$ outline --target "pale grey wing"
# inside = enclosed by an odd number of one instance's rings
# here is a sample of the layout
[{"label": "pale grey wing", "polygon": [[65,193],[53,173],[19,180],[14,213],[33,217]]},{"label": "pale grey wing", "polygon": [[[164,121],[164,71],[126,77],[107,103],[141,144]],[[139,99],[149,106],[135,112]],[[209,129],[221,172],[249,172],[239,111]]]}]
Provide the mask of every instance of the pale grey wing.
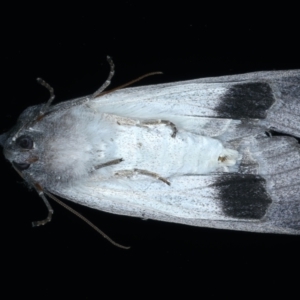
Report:
[{"label": "pale grey wing", "polygon": [[269,193],[266,181],[263,177],[257,175],[223,174],[214,175],[182,176],[169,179],[172,186],[167,186],[160,182],[156,182],[152,179],[142,180],[116,180],[93,182],[81,182],[70,189],[64,188],[53,193],[81,204],[100,210],[116,214],[184,224],[196,226],[247,231],[295,234],[300,234],[299,213],[299,206],[293,201],[286,199],[281,203]]},{"label": "pale grey wing", "polygon": [[300,91],[300,69],[290,71],[279,71],[261,72],[238,75],[199,79],[195,80],[123,89],[97,98],[89,104],[96,111],[115,114],[128,117],[142,119],[155,119],[160,118],[170,120],[180,128],[199,134],[203,134],[211,136],[221,136],[225,134],[227,140],[236,137],[257,134],[263,129],[274,128],[280,131],[300,137],[300,111],[299,107]]},{"label": "pale grey wing", "polygon": [[264,232],[300,234],[300,150],[296,140],[289,137],[281,137],[265,138],[258,134],[267,128],[275,127],[280,131],[299,136],[300,129],[299,116],[300,107],[299,70],[286,72],[265,72],[205,79],[162,85],[125,89],[98,98],[88,104],[97,112],[110,113],[133,118],[159,118],[171,120],[180,128],[200,134],[217,136],[242,154],[242,158],[238,165],[238,173],[234,174],[227,173],[169,178],[171,187],[151,178],[142,178],[122,180],[114,179],[108,181],[95,177],[87,178],[71,188],[57,189],[52,192],[70,200],[102,210],[118,214],[161,220],[198,226]]},{"label": "pale grey wing", "polygon": [[238,146],[244,155],[239,165],[238,173],[224,173],[204,175],[188,175],[168,178],[171,184],[170,186],[156,179],[139,175],[128,178],[113,177],[109,179],[105,179],[95,174],[69,187],[64,187],[49,191],[72,201],[107,212],[124,215],[205,227],[261,232],[300,234],[300,146],[292,137],[254,138],[242,140]]}]

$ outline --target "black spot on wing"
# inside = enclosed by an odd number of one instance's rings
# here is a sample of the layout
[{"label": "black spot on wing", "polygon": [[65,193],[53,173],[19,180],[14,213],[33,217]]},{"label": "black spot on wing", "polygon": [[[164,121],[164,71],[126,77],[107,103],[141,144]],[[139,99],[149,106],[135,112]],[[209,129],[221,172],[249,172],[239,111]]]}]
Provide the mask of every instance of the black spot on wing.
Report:
[{"label": "black spot on wing", "polygon": [[244,118],[266,118],[266,110],[269,109],[275,100],[273,96],[272,90],[268,83],[260,82],[254,82],[250,83],[236,84],[230,87],[226,93],[222,97],[221,102],[216,109],[220,115],[220,117],[237,119]]},{"label": "black spot on wing", "polygon": [[265,188],[265,181],[262,177],[254,175],[239,175],[231,174],[218,177],[216,184],[219,192],[219,198],[221,202],[222,210],[226,216],[235,218],[250,219],[261,219],[265,215],[268,208],[272,201]]}]

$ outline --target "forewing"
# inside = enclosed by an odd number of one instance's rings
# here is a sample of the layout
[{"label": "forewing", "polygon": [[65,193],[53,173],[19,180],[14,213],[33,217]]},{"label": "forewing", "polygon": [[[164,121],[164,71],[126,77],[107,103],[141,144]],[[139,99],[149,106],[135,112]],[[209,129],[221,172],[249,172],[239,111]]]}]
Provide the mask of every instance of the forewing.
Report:
[{"label": "forewing", "polygon": [[[220,136],[226,132],[242,126],[241,120],[263,120],[267,118],[268,113],[277,102],[290,102],[300,98],[300,70],[293,71],[281,71],[261,72],[230,76],[225,76],[213,78],[206,78],[188,81],[123,89],[98,97],[89,104],[96,111],[140,119],[166,119],[175,123],[177,127],[199,134],[203,134],[211,136]],[[267,122],[262,125],[273,126]],[[291,107],[292,110],[295,114],[295,107]]]},{"label": "forewing", "polygon": [[274,206],[275,199],[271,199],[267,191],[265,180],[260,176],[255,175],[227,174],[210,174],[212,175],[184,176],[169,178],[171,187],[160,181],[140,175],[135,178],[112,178],[108,180],[95,176],[87,180],[79,182],[70,188],[63,188],[51,192],[66,199],[104,211],[116,214],[186,224],[196,226],[262,232],[271,232],[299,234],[299,231],[286,227],[277,226],[276,221],[268,217],[270,209]]},{"label": "forewing", "polygon": [[[135,178],[101,178],[95,174],[71,186],[57,189],[52,192],[65,198],[101,210],[118,214],[207,227],[252,231],[300,234],[299,216],[300,212],[299,197],[290,198],[285,197],[286,189],[290,190],[291,185],[297,187],[292,189],[293,195],[297,195],[298,162],[295,170],[288,170],[277,174],[268,171],[278,159],[279,152],[275,151],[270,158],[267,154],[259,153],[255,161],[244,168],[247,172],[254,167],[252,174],[230,174],[226,173],[192,176],[188,175],[170,178],[171,186],[148,176],[139,175]],[[107,113],[137,119],[164,119],[174,122],[177,128],[200,134],[214,136],[222,136],[225,142],[242,137],[244,145],[243,159],[240,168],[249,153],[249,161],[253,160],[252,154],[259,146],[247,146],[261,129],[275,127],[281,131],[300,136],[300,111],[299,107],[300,91],[300,70],[295,71],[263,72],[215,78],[208,78],[175,83],[124,89],[98,97],[86,104],[97,113]],[[278,176],[288,182],[282,187],[275,180]],[[293,145],[293,150],[298,154],[300,149]],[[282,144],[273,140],[277,148]],[[280,171],[282,166],[274,169]],[[236,148],[240,145],[232,143]],[[268,141],[267,145],[274,145]],[[269,149],[265,146],[261,149]]]}]

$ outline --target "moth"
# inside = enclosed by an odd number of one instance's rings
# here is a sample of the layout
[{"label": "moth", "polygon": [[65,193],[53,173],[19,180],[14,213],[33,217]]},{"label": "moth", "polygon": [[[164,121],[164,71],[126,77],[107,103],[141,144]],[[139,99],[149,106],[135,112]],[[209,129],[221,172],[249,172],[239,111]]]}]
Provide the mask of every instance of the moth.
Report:
[{"label": "moth", "polygon": [[[116,214],[204,227],[267,233],[300,234],[300,148],[296,138],[300,138],[300,70],[259,72],[246,74],[194,80],[105,91],[114,73],[113,61],[108,57],[111,69],[108,79],[100,89],[91,95],[53,105],[54,94],[52,89],[45,81],[39,80],[51,93],[48,103],[27,108],[20,116],[14,128],[0,136],[0,141],[6,158],[26,181],[37,190],[49,208],[49,218],[34,225],[42,225],[51,219],[52,210],[45,196],[55,195],[92,208]],[[284,133],[276,137],[272,132]]]}]

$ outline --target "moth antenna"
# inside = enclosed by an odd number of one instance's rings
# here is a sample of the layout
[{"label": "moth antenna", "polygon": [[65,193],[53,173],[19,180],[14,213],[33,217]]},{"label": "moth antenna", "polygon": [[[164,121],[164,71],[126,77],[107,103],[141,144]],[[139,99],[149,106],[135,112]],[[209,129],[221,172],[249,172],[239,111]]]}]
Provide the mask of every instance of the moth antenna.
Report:
[{"label": "moth antenna", "polygon": [[40,110],[38,118],[44,115],[48,110],[55,97],[54,90],[49,84],[42,79],[41,78],[37,78],[37,82],[41,85],[45,87],[49,92],[50,93],[50,97],[49,99]]},{"label": "moth antenna", "polygon": [[[40,221],[32,222],[33,227],[44,225],[51,221],[54,211],[51,206],[44,194],[45,194],[66,209],[75,215],[86,223],[106,239],[112,244],[117,247],[127,250],[131,248],[127,246],[124,246],[114,241],[107,235],[95,225],[85,217],[75,210],[60,200],[52,194],[42,190],[44,189],[37,183],[32,183],[32,184],[41,198],[42,198],[48,209],[48,215],[46,219]],[[18,169],[13,166],[13,167],[20,176],[24,179],[25,179],[23,175]]]},{"label": "moth antenna", "polygon": [[[72,106],[77,106],[89,101],[89,100],[115,91],[126,87],[131,85],[147,77],[154,75],[163,74],[162,72],[154,72],[148,73],[133,80],[127,83],[106,92],[103,92],[110,84],[115,72],[115,67],[113,61],[110,56],[107,56],[107,60],[110,66],[110,71],[107,79],[101,87],[97,91],[92,94],[91,98],[89,97],[79,100],[73,103]],[[40,110],[38,115],[31,121],[21,127],[12,138],[12,141],[15,141],[20,131],[25,127],[33,124],[39,121],[48,113],[55,113],[55,111],[52,112],[48,110],[55,98],[54,89],[46,82],[42,78],[37,78],[38,83],[45,87],[50,93],[50,97]],[[68,104],[66,107],[60,107],[59,111],[69,108]]]},{"label": "moth antenna", "polygon": [[114,241],[107,235],[95,225],[85,217],[75,210],[60,200],[55,196],[45,191],[44,192],[45,194],[52,199],[69,211],[75,215],[86,223],[106,239],[113,245],[122,249],[130,249],[130,247],[124,246]]},{"label": "moth antenna", "polygon": [[104,92],[100,94],[99,95],[98,91],[93,94],[93,98],[97,98],[96,97],[111,93],[117,90],[124,88],[133,84],[147,77],[155,75],[160,75],[164,73],[159,71],[158,71],[156,72],[151,72],[141,76],[127,83],[117,87],[111,90]]},{"label": "moth antenna", "polygon": [[97,91],[92,94],[92,99],[98,96],[102,92],[110,85],[112,77],[114,76],[115,70],[115,66],[113,62],[113,61],[110,56],[107,56],[107,60],[110,66],[110,71],[107,79],[103,84]]},{"label": "moth antenna", "polygon": [[109,75],[107,79],[104,83],[97,91],[93,93],[91,98],[93,99],[101,95],[107,94],[123,88],[131,85],[147,77],[154,75],[163,74],[162,72],[154,72],[148,73],[133,80],[127,83],[113,89],[109,91],[102,93],[110,84],[115,71],[115,67],[113,61],[110,56],[107,56],[107,60],[110,65],[110,71]]},{"label": "moth antenna", "polygon": [[[107,79],[101,87],[95,92],[90,96],[83,99],[80,99],[76,101],[73,101],[72,106],[76,106],[81,105],[95,98],[115,91],[131,85],[147,77],[154,75],[163,74],[162,72],[154,72],[148,73],[133,80],[127,83],[113,89],[109,91],[103,92],[110,84],[115,72],[115,66],[110,56],[107,56],[107,60],[110,66],[110,71]],[[45,114],[50,113],[55,113],[55,111],[51,111],[47,112],[55,96],[54,95],[54,91],[52,87],[43,80],[41,78],[37,78],[38,82],[49,90],[50,94],[50,97],[48,101],[43,107],[41,110],[39,115],[36,120],[39,121]],[[64,107],[60,107],[59,111],[70,108],[69,104]]]}]

